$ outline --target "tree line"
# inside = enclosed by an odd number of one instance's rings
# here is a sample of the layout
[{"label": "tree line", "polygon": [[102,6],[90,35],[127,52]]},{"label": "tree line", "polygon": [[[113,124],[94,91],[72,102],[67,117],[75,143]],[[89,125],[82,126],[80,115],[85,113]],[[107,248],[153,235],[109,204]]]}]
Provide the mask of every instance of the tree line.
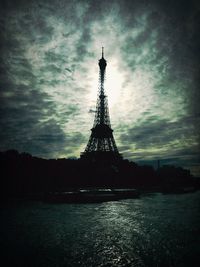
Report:
[{"label": "tree line", "polygon": [[90,161],[78,159],[44,159],[33,156],[27,153],[20,153],[15,150],[9,150],[4,152],[0,152],[1,172],[1,197],[20,197],[39,196],[47,192],[57,192],[71,190],[88,187],[130,188],[138,188],[141,190],[153,190],[165,192],[177,192],[183,190],[183,188],[191,188],[200,189],[200,179],[192,176],[189,171],[180,167],[170,166],[163,166],[156,170],[152,167],[147,165],[141,166],[128,160],[110,161]]}]

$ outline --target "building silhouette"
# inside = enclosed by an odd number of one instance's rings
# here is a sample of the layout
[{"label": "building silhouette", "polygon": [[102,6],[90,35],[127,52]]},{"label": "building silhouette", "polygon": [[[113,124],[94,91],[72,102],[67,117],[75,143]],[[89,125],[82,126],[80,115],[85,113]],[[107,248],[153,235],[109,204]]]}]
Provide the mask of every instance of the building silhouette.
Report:
[{"label": "building silhouette", "polygon": [[95,117],[93,127],[91,130],[91,134],[87,145],[85,151],[81,155],[81,159],[102,160],[118,160],[122,159],[122,155],[119,152],[114,139],[113,132],[110,121],[107,97],[105,94],[104,85],[107,62],[104,58],[104,49],[102,46],[102,56],[99,62],[99,88],[96,107]]}]

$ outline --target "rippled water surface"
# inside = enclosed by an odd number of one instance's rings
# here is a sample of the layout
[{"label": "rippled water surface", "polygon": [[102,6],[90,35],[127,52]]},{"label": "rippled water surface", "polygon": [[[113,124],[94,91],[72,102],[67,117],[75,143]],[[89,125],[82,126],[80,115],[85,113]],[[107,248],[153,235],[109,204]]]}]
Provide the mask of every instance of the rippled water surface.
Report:
[{"label": "rippled water surface", "polygon": [[47,267],[56,266],[95,266],[183,266],[200,266],[200,211],[199,207],[200,201],[200,192],[180,195],[170,195],[154,194],[141,197],[137,199],[116,201],[117,202],[107,202],[99,204],[46,204],[41,202],[11,203],[1,207],[0,235],[1,255],[1,259],[6,261],[3,266],[43,266]]}]

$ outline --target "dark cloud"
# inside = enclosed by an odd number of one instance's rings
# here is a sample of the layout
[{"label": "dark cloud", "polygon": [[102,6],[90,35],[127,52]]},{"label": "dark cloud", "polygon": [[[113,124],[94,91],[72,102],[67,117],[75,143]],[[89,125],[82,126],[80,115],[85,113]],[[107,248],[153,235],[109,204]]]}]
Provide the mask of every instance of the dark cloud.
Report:
[{"label": "dark cloud", "polygon": [[[146,122],[139,126],[128,129],[125,134],[121,135],[121,142],[127,144],[127,145],[121,147],[122,151],[124,151],[124,154],[128,156],[140,164],[149,164],[155,167],[157,166],[156,160],[158,159],[164,164],[176,165],[186,167],[184,168],[192,169],[196,176],[200,168],[198,168],[200,159],[199,152],[199,140],[200,120],[195,117],[187,117],[176,122],[172,122],[164,120],[158,121],[160,120],[155,121],[155,118],[150,118]],[[129,146],[134,144],[134,148],[131,153]]]},{"label": "dark cloud", "polygon": [[161,147],[165,145],[171,144],[169,143],[176,140],[180,143],[180,147],[184,148],[184,142],[195,142],[196,147],[198,144],[199,138],[200,120],[195,117],[188,117],[178,120],[180,121],[175,121],[159,120],[155,120],[155,117],[151,117],[139,126],[134,126],[131,128],[127,129],[126,133],[121,135],[121,142],[130,144],[132,143],[136,145],[136,149],[142,149],[154,147]]}]

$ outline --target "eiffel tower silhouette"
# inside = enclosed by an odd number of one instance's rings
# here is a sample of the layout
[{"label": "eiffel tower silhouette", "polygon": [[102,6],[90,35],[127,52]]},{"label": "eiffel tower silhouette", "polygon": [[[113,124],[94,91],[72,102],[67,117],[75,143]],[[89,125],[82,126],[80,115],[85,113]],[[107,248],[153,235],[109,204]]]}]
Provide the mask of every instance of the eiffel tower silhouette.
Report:
[{"label": "eiffel tower silhouette", "polygon": [[107,97],[105,94],[104,87],[105,75],[107,63],[104,57],[104,49],[102,46],[102,57],[99,61],[99,90],[97,100],[95,116],[93,127],[91,130],[91,134],[87,145],[85,151],[81,155],[81,159],[87,159],[100,160],[98,159],[107,160],[117,160],[122,159],[122,155],[120,154],[118,150],[114,139],[113,132],[110,121]]}]

